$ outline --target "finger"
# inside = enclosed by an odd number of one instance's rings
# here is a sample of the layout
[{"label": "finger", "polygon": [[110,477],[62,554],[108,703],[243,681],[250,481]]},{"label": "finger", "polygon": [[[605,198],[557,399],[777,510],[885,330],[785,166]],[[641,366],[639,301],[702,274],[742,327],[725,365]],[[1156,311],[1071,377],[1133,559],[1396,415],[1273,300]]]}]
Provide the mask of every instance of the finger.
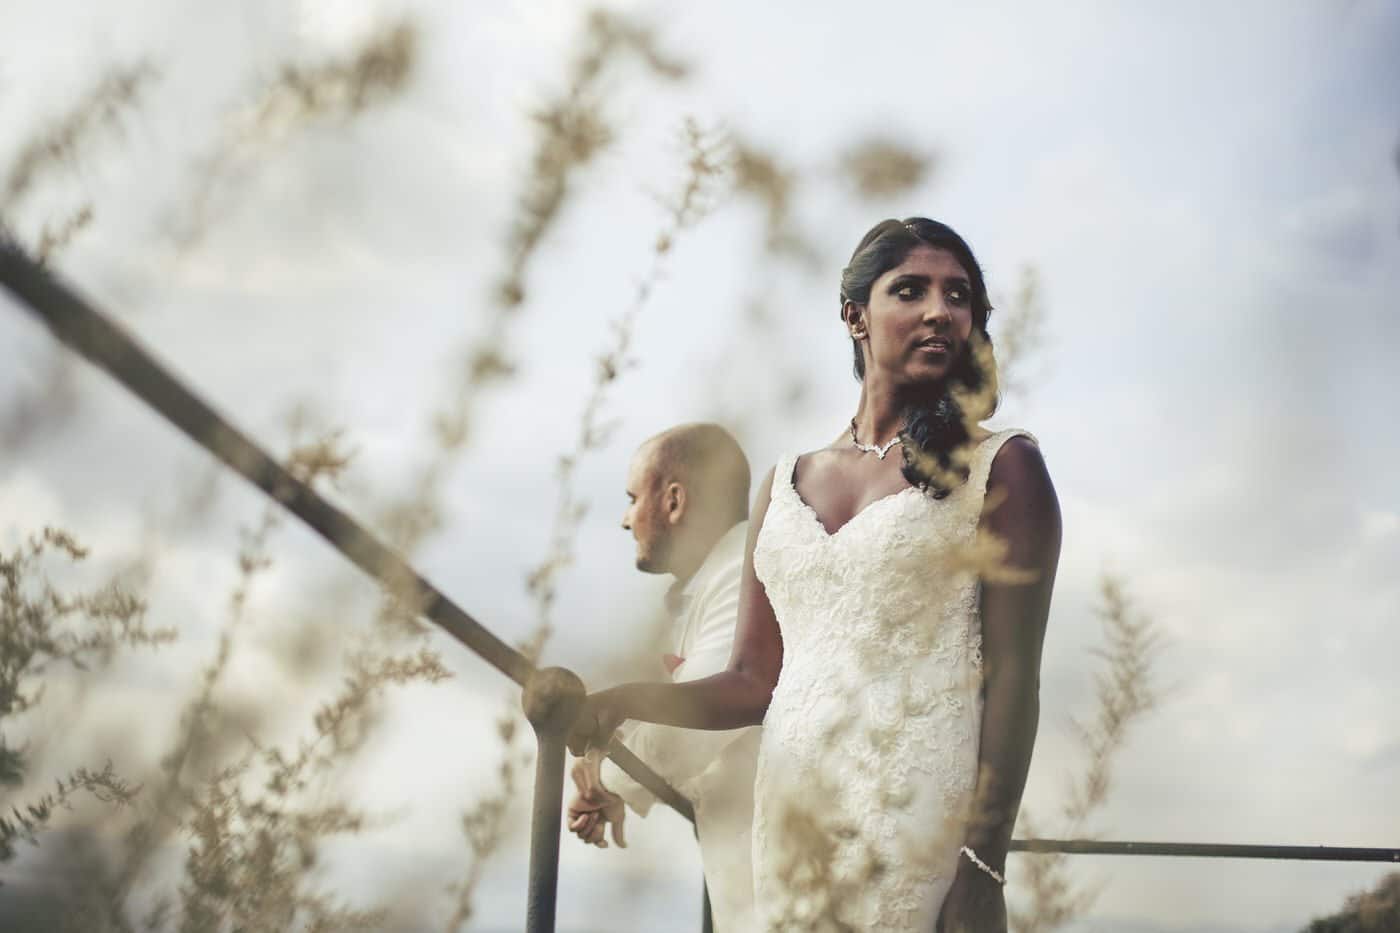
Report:
[{"label": "finger", "polygon": [[590,820],[574,833],[581,841],[587,844],[593,844],[596,839],[602,831],[601,826],[594,821]]},{"label": "finger", "polygon": [[590,826],[584,841],[595,844],[603,840],[605,829],[605,824],[601,822],[596,822]]},{"label": "finger", "polygon": [[624,819],[620,817],[612,823],[613,831],[613,841],[621,848],[626,848],[624,828]]},{"label": "finger", "polygon": [[586,812],[590,812],[598,808],[580,790],[570,801],[568,805],[568,811],[571,816]]}]

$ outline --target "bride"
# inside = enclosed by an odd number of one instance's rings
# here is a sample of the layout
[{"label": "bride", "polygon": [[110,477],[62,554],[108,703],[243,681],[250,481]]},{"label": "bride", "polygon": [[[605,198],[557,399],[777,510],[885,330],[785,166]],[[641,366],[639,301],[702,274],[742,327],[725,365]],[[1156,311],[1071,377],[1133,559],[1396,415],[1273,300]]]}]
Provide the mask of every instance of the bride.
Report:
[{"label": "bride", "polygon": [[589,696],[570,739],[575,752],[605,745],[619,722],[634,719],[713,731],[762,723],[753,838],[756,906],[772,930],[1003,931],[1007,925],[1003,887],[1006,856],[1036,734],[1041,650],[1059,552],[1061,529],[1057,498],[1034,438],[1020,429],[992,433],[979,426],[995,409],[996,377],[987,325],[990,306],[981,269],[964,239],[941,222],[884,220],[865,235],[842,276],[841,317],[851,340],[862,397],[847,430],[826,449],[780,458],[758,491],[749,532],[734,653],[726,672],[683,684],[625,684]]}]

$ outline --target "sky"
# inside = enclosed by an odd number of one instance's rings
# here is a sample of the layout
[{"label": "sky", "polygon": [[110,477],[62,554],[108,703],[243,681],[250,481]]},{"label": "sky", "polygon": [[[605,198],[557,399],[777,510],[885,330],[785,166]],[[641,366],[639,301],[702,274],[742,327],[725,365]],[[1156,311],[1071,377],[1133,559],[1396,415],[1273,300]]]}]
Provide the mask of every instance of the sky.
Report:
[{"label": "sky", "polygon": [[[801,173],[788,223],[817,249],[807,267],[765,253],[762,209],[731,195],[681,235],[636,325],[633,360],[608,397],[609,443],[579,462],[578,489],[588,504],[544,658],[599,684],[637,641],[666,581],[637,575],[620,521],[626,461],[639,441],[669,424],[706,417],[734,421],[759,475],[783,452],[821,447],[850,419],[857,396],[834,297],[842,263],[867,227],[885,216],[926,215],[950,222],[973,244],[996,296],[1009,297],[1027,265],[1040,279],[1045,337],[993,422],[1037,435],[1064,507],[1064,548],[1044,657],[1041,730],[1025,803],[1050,815],[1077,760],[1068,720],[1093,713],[1096,581],[1112,571],[1163,633],[1161,706],[1132,731],[1097,829],[1106,839],[1400,846],[1400,582],[1400,493],[1396,490],[1400,264],[1400,6],[1380,0],[1285,4],[860,4],[626,4],[694,68],[686,82],[658,83],[633,61],[607,69],[601,95],[616,141],[584,170],[527,275],[528,297],[499,347],[518,362],[518,377],[483,400],[467,454],[449,475],[443,527],[418,556],[427,577],[508,640],[525,635],[534,613],[522,580],[547,550],[558,458],[570,447],[595,364],[642,276],[669,195],[683,180],[682,118],[769,150]],[[338,498],[359,515],[408,483],[464,340],[480,331],[535,135],[527,114],[560,91],[585,10],[576,4],[252,3],[232,8],[154,0],[104,4],[0,0],[0,166],[49,115],[70,105],[106,64],[148,57],[162,73],[119,132],[42,188],[14,218],[22,235],[88,201],[96,219],[55,265],[238,424],[276,448],[292,403],[343,429],[357,456]],[[180,643],[85,685],[57,685],[52,717],[26,720],[47,767],[59,770],[93,753],[153,761],[175,724],[131,730],[135,716],[188,693],[221,617],[239,525],[257,518],[259,500],[233,480],[219,480],[214,508],[181,524],[178,494],[211,476],[208,459],[98,374],[79,369],[73,417],[42,432],[0,463],[0,545],[48,524],[70,528],[110,567],[153,547],[152,618],[180,621]],[[350,890],[440,891],[466,858],[456,815],[492,777],[492,719],[513,695],[486,667],[438,636],[455,680],[396,694],[355,779],[355,793],[395,818],[372,836],[330,850],[326,876]],[[1103,890],[1080,931],[1263,933],[1297,929],[1383,875],[1385,866],[1085,857],[1074,866]],[[406,92],[352,121],[329,121],[261,150],[222,183],[205,238],[179,251],[168,236],[231,109],[284,61],[337,54],[377,25],[406,13],[421,27],[420,61]],[[684,823],[660,811],[632,826],[632,847],[600,853],[563,840],[560,930],[689,930],[698,927],[699,860]],[[311,710],[317,690],[274,661],[299,621],[354,575],[307,532],[284,529],[275,567],[254,593],[256,626],[227,679],[231,699],[273,694]],[[834,168],[847,145],[874,134],[936,156],[930,176],[897,198],[866,198],[841,183]],[[52,356],[51,338],[0,297],[0,401],[35,390]],[[480,930],[515,929],[524,904],[524,847],[511,844],[491,864],[478,906]],[[807,389],[792,403],[781,386],[795,378]]]}]

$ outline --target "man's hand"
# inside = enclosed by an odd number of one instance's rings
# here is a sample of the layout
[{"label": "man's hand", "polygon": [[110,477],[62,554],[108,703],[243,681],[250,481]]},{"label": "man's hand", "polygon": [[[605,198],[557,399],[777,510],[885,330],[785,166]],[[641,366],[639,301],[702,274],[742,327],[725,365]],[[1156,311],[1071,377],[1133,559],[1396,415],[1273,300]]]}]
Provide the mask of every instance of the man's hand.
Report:
[{"label": "man's hand", "polygon": [[606,824],[611,823],[613,827],[613,840],[621,849],[626,847],[624,828],[626,809],[621,797],[608,791],[602,784],[600,777],[601,749],[591,749],[587,755],[576,760],[571,772],[578,792],[568,807],[568,827],[584,842],[605,848],[609,845],[604,837]]}]

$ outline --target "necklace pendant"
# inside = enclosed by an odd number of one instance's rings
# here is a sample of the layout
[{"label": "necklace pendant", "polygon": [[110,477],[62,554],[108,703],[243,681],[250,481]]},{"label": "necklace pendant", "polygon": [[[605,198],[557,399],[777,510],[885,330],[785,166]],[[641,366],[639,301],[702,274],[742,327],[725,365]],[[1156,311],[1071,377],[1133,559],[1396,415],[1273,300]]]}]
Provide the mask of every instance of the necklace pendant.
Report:
[{"label": "necklace pendant", "polygon": [[862,444],[858,439],[855,427],[855,419],[851,420],[850,433],[853,446],[864,452],[875,453],[879,459],[883,460],[895,444],[902,443],[902,438],[897,434],[886,444],[882,446]]}]

